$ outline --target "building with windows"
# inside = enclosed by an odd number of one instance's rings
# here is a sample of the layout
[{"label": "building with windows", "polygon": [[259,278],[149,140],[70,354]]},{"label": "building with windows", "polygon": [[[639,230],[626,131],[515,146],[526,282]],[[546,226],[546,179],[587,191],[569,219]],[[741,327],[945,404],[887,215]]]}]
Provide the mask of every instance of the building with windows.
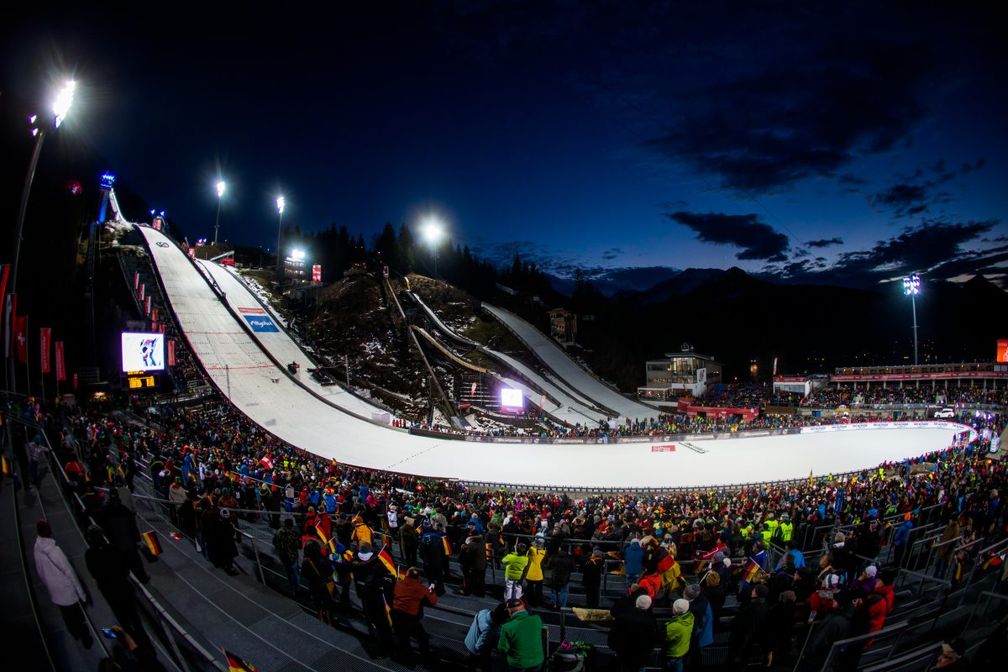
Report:
[{"label": "building with windows", "polygon": [[548,311],[550,326],[550,333],[551,337],[563,346],[574,345],[577,332],[577,315],[563,307]]},{"label": "building with windows", "polygon": [[708,385],[719,384],[722,379],[722,365],[712,357],[694,352],[686,345],[680,353],[665,353],[664,358],[646,361],[646,384],[636,390],[639,400],[659,403],[674,401],[681,396],[691,395],[695,397],[701,396],[706,390]]}]

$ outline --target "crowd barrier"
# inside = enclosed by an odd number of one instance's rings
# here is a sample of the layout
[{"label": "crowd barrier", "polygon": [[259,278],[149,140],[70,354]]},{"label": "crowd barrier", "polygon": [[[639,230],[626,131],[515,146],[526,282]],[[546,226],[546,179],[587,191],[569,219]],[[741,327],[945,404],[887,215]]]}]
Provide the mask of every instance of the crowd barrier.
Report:
[{"label": "crowd barrier", "polygon": [[[193,660],[209,669],[226,672],[226,667],[212,654],[207,651],[159,602],[143,584],[130,573],[130,579],[138,596],[139,606],[145,606],[148,624],[154,626],[159,639],[169,646],[172,662],[176,669],[189,670]],[[34,432],[45,441],[45,452],[50,472],[58,479],[60,488],[66,495],[63,499],[65,505],[73,511],[75,518],[85,527],[98,524],[88,513],[87,509],[79,494],[73,489],[43,426],[33,420],[23,417],[16,417],[8,415],[8,421],[22,425],[28,431]],[[95,640],[110,656],[104,637],[85,608],[84,613]],[[188,655],[182,654],[184,648]]]}]

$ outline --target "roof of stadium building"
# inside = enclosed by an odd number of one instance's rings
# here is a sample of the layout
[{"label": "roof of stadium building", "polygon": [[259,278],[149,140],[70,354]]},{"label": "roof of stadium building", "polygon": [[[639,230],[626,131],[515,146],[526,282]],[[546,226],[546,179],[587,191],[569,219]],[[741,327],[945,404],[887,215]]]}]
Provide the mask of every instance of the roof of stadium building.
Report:
[{"label": "roof of stadium building", "polygon": [[909,365],[837,367],[831,378],[831,382],[881,382],[931,380],[961,380],[1008,379],[1008,365],[991,363],[937,363],[933,364]]}]

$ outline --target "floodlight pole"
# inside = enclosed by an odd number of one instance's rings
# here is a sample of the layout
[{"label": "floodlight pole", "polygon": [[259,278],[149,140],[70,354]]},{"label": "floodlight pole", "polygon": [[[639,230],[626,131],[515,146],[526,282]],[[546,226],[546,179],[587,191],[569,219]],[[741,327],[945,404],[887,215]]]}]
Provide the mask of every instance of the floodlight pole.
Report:
[{"label": "floodlight pole", "polygon": [[218,198],[218,205],[215,222],[215,227],[214,246],[216,246],[218,241],[219,222],[221,206],[221,195]]},{"label": "floodlight pole", "polygon": [[914,353],[914,365],[918,366],[918,329],[915,306],[915,294],[911,293],[913,321]]}]

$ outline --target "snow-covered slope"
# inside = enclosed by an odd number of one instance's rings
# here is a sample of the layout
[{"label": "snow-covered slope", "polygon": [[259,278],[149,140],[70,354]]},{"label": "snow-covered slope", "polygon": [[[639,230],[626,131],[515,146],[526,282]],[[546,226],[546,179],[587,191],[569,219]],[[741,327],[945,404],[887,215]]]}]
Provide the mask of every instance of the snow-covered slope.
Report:
[{"label": "snow-covered slope", "polygon": [[871,467],[886,459],[898,460],[948,446],[955,427],[948,423],[931,423],[927,426],[813,433],[779,437],[758,437],[704,442],[703,454],[665,443],[577,444],[551,445],[452,441],[410,435],[355,418],[318,399],[275,367],[177,246],[158,231],[141,227],[179,325],[214,383],[249,418],[283,440],[324,457],[363,467],[394,470],[421,475],[572,490],[587,487],[645,488],[736,483],[807,477],[810,469],[818,475]]},{"label": "snow-covered slope", "polygon": [[592,401],[619,414],[621,418],[639,419],[655,417],[659,414],[657,410],[628,398],[603,383],[571,359],[553,340],[526,321],[506,310],[484,303],[483,308],[512,330],[543,362],[556,375],[558,379]]}]

